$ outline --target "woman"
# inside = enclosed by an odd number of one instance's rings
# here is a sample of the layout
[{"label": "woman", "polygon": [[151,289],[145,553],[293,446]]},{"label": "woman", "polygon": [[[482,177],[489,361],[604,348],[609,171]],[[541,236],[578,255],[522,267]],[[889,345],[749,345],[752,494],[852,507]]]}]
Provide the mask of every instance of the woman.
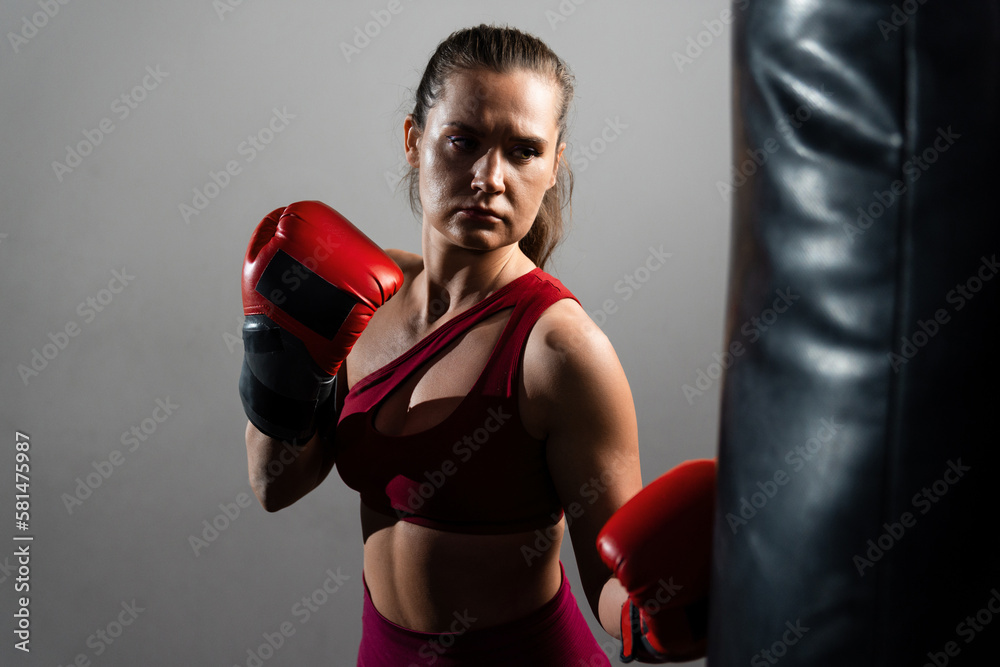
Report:
[{"label": "woman", "polygon": [[335,464],[346,483],[362,493],[365,604],[358,665],[463,664],[608,665],[607,658],[588,629],[566,581],[558,550],[568,524],[584,590],[592,611],[610,635],[620,637],[620,613],[628,595],[599,557],[594,540],[609,517],[641,488],[636,421],[629,385],[611,344],[563,285],[541,270],[558,240],[572,182],[564,157],[567,110],[573,95],[572,77],[564,63],[538,39],[512,29],[483,26],[455,32],[437,47],[418,86],[414,109],[404,122],[405,153],[411,169],[411,199],[422,213],[422,256],[396,250],[386,251],[404,272],[400,290],[373,315],[337,374],[337,433],[314,439],[279,478],[261,482],[276,451],[273,441],[248,424],[247,441],[254,490],[269,509],[282,508],[316,486]]}]

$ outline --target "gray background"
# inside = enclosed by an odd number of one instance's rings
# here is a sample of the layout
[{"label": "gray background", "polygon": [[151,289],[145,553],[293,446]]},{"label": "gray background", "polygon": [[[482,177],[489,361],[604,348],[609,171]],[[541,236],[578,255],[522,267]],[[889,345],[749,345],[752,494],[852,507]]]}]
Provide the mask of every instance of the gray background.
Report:
[{"label": "gray background", "polygon": [[[730,26],[719,20],[728,2],[559,2],[399,2],[400,11],[349,61],[341,49],[391,4],[386,0],[346,3],[246,0],[220,14],[221,2],[68,2],[15,0],[0,7],[0,114],[2,125],[0,260],[3,343],[0,347],[2,524],[1,532],[2,664],[67,665],[81,655],[95,665],[239,665],[285,622],[296,631],[263,665],[352,665],[360,636],[362,550],[357,497],[334,473],[317,491],[279,514],[266,514],[254,501],[231,520],[223,516],[249,495],[243,437],[244,417],[236,389],[241,357],[240,265],[250,231],[268,211],[296,200],[321,199],[337,208],[383,246],[419,251],[419,225],[393,187],[402,166],[402,121],[419,74],[436,44],[454,29],[481,22],[505,22],[539,35],[572,66],[578,85],[567,150],[577,178],[572,225],[549,270],[569,286],[593,315],[610,299],[615,313],[596,317],[617,349],[635,394],[645,484],[685,459],[715,455],[719,382],[689,400],[681,390],[711,365],[722,344],[730,209],[717,184],[728,179],[730,156]],[[17,430],[31,435],[31,655],[14,650],[14,439]],[[52,167],[107,118],[114,129],[61,181]],[[241,170],[188,222],[179,209],[234,159]],[[251,162],[238,147],[269,124],[275,108],[294,117]],[[179,406],[132,452],[121,435],[154,415],[157,398]],[[350,578],[305,621],[295,604],[322,588],[328,568]],[[149,66],[164,77],[124,119],[116,99],[141,84]],[[616,652],[585,604],[568,539],[561,557],[598,640]],[[51,342],[50,333],[65,344],[38,374],[23,380],[18,369]],[[142,611],[110,645],[93,634],[112,625],[132,600]],[[110,465],[111,473],[82,503],[66,506],[82,479]],[[190,540],[213,521],[225,528],[196,552]],[[651,246],[673,255],[661,269],[643,274]],[[135,276],[119,293],[104,292],[116,271]],[[631,295],[621,289],[626,274],[647,280]],[[79,304],[112,295],[99,313]],[[61,340],[67,324],[79,334]]]}]

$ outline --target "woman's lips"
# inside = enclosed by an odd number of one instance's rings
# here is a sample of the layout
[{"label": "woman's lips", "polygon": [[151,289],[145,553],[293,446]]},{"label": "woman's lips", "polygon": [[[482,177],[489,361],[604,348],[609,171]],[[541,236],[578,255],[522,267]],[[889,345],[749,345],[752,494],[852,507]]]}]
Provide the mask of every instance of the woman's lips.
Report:
[{"label": "woman's lips", "polygon": [[474,208],[462,208],[459,212],[473,219],[478,220],[492,222],[502,222],[502,218],[495,213],[486,209]]}]

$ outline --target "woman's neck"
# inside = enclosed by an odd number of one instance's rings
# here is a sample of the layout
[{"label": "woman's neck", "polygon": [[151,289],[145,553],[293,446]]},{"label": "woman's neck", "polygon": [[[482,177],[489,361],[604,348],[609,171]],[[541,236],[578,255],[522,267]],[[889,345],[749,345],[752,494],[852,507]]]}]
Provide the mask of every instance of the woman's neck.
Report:
[{"label": "woman's neck", "polygon": [[509,282],[533,269],[534,263],[515,245],[484,251],[467,250],[450,244],[436,243],[425,234],[422,245],[423,257],[423,268],[413,281],[412,295],[417,301],[417,307],[425,314],[425,321],[429,324],[449,315],[466,309]]}]

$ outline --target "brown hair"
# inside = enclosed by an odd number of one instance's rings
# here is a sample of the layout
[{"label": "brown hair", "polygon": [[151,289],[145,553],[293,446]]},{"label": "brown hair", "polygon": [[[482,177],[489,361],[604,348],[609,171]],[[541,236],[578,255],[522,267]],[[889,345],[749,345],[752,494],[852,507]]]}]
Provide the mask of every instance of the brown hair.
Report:
[{"label": "brown hair", "polygon": [[[539,38],[514,28],[482,25],[457,31],[440,43],[428,62],[415,94],[412,120],[418,130],[423,131],[429,110],[436,102],[448,77],[457,70],[489,69],[499,73],[526,70],[551,77],[561,93],[557,116],[558,136],[556,146],[562,142],[566,133],[568,110],[574,94],[574,78],[567,65]],[[561,239],[564,227],[562,209],[570,206],[573,184],[573,176],[564,158],[558,171],[556,184],[545,193],[537,215],[529,232],[519,243],[521,250],[542,269]],[[418,169],[411,167],[403,178],[407,185],[411,210],[419,216],[420,210]]]}]

